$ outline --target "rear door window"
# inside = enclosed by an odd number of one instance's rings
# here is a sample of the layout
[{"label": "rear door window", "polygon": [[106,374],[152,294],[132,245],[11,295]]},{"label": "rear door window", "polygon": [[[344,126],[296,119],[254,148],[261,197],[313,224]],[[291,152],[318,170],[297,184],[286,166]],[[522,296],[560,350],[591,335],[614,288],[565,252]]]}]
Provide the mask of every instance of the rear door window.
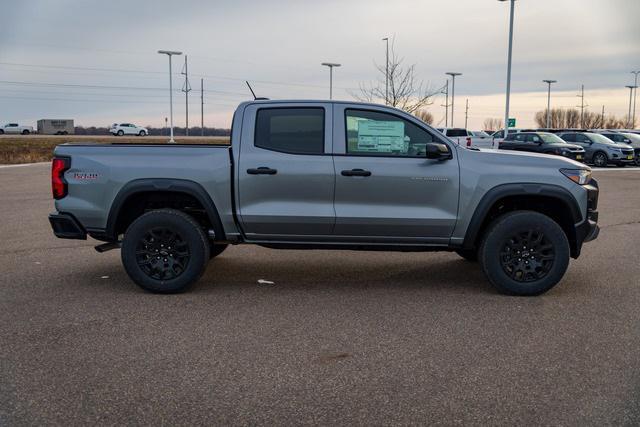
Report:
[{"label": "rear door window", "polygon": [[269,150],[293,154],[324,154],[324,108],[300,107],[298,108],[267,108],[259,109],[257,113],[254,144],[257,147]]}]

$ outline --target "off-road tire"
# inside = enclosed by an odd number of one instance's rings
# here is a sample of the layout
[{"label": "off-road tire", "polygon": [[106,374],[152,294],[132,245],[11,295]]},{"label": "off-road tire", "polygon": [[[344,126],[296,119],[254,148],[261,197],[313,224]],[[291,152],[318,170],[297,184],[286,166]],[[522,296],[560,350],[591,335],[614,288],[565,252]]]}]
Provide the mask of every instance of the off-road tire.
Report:
[{"label": "off-road tire", "polygon": [[[568,239],[561,227],[553,220],[547,216],[533,211],[517,211],[503,215],[492,222],[485,233],[479,251],[479,259],[483,272],[491,284],[500,292],[511,295],[530,296],[542,294],[556,285],[562,278],[568,268],[570,251]],[[520,267],[510,268],[510,263],[519,263]],[[524,250],[521,242],[525,242]],[[540,242],[535,242],[540,236]]]},{"label": "off-road tire", "polygon": [[[201,277],[210,258],[210,251],[209,242],[202,227],[190,216],[180,211],[171,209],[161,209],[148,212],[140,216],[129,226],[124,235],[121,253],[122,262],[127,273],[134,282],[145,290],[156,293],[178,293],[186,290]],[[171,232],[178,237],[163,239],[158,236],[171,236]],[[164,242],[162,248],[159,247],[159,242]],[[171,240],[175,245],[172,249]],[[155,258],[156,253],[160,258]],[[185,262],[185,252],[187,257]]]}]

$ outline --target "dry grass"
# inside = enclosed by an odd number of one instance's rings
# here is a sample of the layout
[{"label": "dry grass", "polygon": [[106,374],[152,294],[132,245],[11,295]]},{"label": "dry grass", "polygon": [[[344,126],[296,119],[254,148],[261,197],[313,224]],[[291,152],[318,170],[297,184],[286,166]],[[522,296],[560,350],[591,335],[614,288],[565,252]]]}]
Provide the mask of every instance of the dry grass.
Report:
[{"label": "dry grass", "polygon": [[[103,143],[134,143],[138,144],[143,143],[166,143],[168,138],[151,136],[141,137],[87,136],[74,135],[60,136],[38,135],[18,136],[0,135],[0,164],[15,164],[41,162],[51,160],[54,148],[60,144],[69,142],[74,143],[90,142]],[[229,144],[229,137],[191,137],[176,137],[175,139],[178,144]]]}]

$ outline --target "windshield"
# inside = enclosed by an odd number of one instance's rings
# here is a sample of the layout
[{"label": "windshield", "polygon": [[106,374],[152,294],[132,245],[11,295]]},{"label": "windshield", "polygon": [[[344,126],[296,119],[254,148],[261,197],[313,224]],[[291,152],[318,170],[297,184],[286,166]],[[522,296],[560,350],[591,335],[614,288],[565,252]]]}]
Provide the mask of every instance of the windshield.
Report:
[{"label": "windshield", "polygon": [[473,131],[474,136],[483,137],[490,137],[490,136],[487,132],[481,131]]},{"label": "windshield", "polygon": [[640,135],[631,133],[622,133],[622,135],[623,135],[627,138],[633,143],[640,143]]},{"label": "windshield", "polygon": [[588,137],[594,142],[596,142],[608,144],[614,143],[612,140],[600,134],[589,134]]},{"label": "windshield", "polygon": [[565,141],[556,135],[555,134],[547,133],[539,133],[538,135],[540,136],[544,143],[566,143],[566,141]]}]

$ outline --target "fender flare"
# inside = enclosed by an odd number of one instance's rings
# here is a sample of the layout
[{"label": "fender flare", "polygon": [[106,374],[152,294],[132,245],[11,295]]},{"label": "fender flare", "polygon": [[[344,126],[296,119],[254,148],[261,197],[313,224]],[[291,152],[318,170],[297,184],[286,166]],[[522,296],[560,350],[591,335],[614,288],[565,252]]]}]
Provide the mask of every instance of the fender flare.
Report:
[{"label": "fender flare", "polygon": [[561,186],[550,184],[510,183],[497,186],[488,191],[482,198],[478,204],[467,228],[463,243],[463,248],[470,249],[474,246],[482,225],[492,206],[499,200],[505,197],[514,196],[542,196],[555,198],[563,202],[570,211],[574,224],[578,224],[584,220],[578,202],[570,192]]},{"label": "fender flare", "polygon": [[205,209],[219,239],[224,239],[224,229],[222,225],[218,211],[211,197],[199,183],[188,180],[165,178],[147,178],[143,179],[137,179],[129,182],[122,187],[115,197],[110,207],[105,233],[111,239],[117,240],[116,230],[115,227],[122,208],[125,202],[131,197],[139,193],[159,191],[165,191],[188,194],[198,200]]}]

